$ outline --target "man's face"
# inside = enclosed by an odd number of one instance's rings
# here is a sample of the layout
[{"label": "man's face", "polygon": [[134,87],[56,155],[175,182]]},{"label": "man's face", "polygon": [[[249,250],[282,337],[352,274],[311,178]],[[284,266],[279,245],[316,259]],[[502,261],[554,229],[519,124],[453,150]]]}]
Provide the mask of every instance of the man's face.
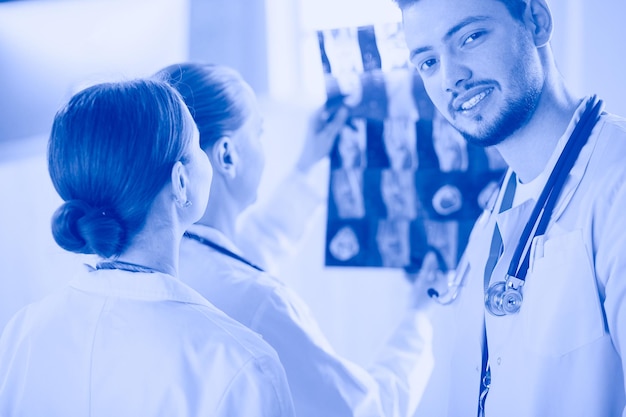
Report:
[{"label": "man's face", "polygon": [[504,4],[496,0],[421,0],[403,10],[404,29],[411,60],[421,76],[427,93],[440,112],[472,143],[483,146],[489,146],[497,144],[526,124],[532,116],[537,105],[544,79],[538,52],[529,29],[521,22],[512,17]]}]

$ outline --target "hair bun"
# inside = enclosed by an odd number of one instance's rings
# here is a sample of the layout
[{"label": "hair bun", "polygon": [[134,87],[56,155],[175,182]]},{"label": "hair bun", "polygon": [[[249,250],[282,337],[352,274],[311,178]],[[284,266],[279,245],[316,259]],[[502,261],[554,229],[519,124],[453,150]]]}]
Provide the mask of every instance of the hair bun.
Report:
[{"label": "hair bun", "polygon": [[124,245],[125,234],[123,226],[114,212],[105,208],[93,207],[82,200],[71,200],[64,203],[54,214],[52,220],[52,232],[55,240],[62,248],[76,253],[95,254],[105,257],[109,257],[118,253]]}]

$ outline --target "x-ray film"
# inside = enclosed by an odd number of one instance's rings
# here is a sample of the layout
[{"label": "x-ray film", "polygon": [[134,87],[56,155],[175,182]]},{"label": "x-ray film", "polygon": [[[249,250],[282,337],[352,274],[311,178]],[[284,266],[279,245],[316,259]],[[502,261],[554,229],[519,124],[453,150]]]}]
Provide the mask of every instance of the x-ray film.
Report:
[{"label": "x-ray film", "polygon": [[340,100],[350,109],[349,123],[340,132],[331,154],[325,261],[327,266],[376,267],[402,268],[411,273],[419,271],[426,253],[434,252],[442,270],[454,269],[464,249],[474,222],[495,190],[505,170],[504,162],[493,150],[470,145],[435,109],[425,92],[420,77],[408,62],[408,55],[399,23],[317,31],[324,74],[326,92],[329,102]]}]

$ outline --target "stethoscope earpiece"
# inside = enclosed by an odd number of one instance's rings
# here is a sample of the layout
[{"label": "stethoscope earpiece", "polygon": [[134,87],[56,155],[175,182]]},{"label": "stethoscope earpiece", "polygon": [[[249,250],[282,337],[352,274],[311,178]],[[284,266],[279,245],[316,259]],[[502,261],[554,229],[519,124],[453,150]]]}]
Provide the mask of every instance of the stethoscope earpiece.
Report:
[{"label": "stethoscope earpiece", "polygon": [[431,298],[439,298],[439,292],[433,288],[429,288],[427,291],[428,296]]}]

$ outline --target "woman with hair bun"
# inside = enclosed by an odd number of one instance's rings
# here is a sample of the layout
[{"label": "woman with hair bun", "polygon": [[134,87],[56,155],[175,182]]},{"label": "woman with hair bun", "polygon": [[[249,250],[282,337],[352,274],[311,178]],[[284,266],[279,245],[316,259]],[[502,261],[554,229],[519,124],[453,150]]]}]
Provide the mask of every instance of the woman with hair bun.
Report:
[{"label": "woman with hair bun", "polygon": [[231,319],[178,279],[178,251],[184,231],[204,214],[213,170],[200,145],[196,126],[177,92],[159,79],[138,80],[94,85],[76,94],[55,116],[48,146],[49,171],[53,184],[64,202],[52,217],[52,233],[58,245],[71,252],[98,255],[102,260],[71,281],[68,286],[22,309],[10,320],[0,339],[0,415],[5,416],[257,416],[293,416],[293,407],[284,372],[274,351],[258,336]]}]

